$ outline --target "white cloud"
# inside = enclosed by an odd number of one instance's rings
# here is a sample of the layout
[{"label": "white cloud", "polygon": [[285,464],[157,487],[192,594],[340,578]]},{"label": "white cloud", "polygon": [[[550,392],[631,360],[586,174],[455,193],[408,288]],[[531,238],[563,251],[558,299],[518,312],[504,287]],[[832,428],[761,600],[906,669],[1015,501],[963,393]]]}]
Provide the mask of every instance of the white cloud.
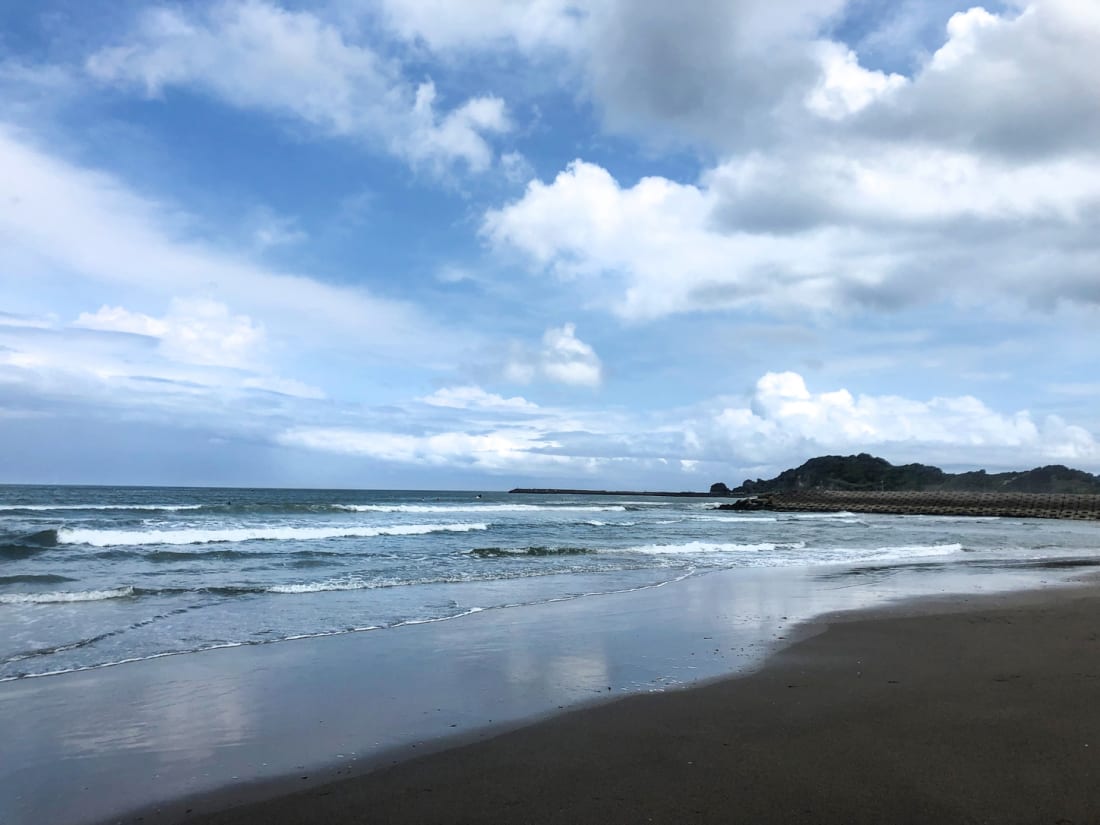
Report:
[{"label": "white cloud", "polygon": [[590,345],[576,337],[576,328],[574,323],[566,323],[561,326],[547,329],[543,336],[541,349],[533,352],[516,347],[504,368],[504,378],[515,383],[528,383],[538,377],[554,382],[573,386],[598,387],[603,381],[603,365],[595,351]]},{"label": "white cloud", "polygon": [[945,456],[953,463],[980,465],[991,462],[1017,464],[1062,461],[1095,463],[1100,457],[1100,445],[1090,432],[1053,415],[1037,420],[1026,410],[1008,414],[996,412],[974,396],[938,397],[924,401],[889,395],[854,394],[845,389],[814,393],[798,373],[766,373],[757,383],[748,407],[728,406],[687,427],[686,445],[693,454],[703,457],[716,452],[750,462],[800,461],[823,452],[878,450],[913,456]]},{"label": "white cloud", "polygon": [[94,282],[101,295],[123,292],[145,303],[201,294],[232,307],[266,327],[270,339],[289,337],[297,349],[327,349],[340,346],[360,357],[384,357],[428,365],[440,362],[442,352],[454,358],[461,346],[452,333],[431,321],[409,303],[376,297],[364,289],[329,285],[308,277],[271,270],[183,234],[179,226],[196,221],[183,218],[170,205],[145,198],[114,177],[71,165],[41,151],[0,123],[0,176],[4,181],[5,198],[0,199],[0,281],[12,301],[21,295],[29,303],[53,289],[69,292],[75,283]]},{"label": "white cloud", "polygon": [[[53,407],[125,410],[126,415],[158,420],[166,417],[179,424],[190,414],[233,417],[231,411],[255,389],[308,400],[324,398],[323,390],[281,374],[267,361],[264,331],[247,317],[232,314],[226,306],[210,300],[174,300],[165,316],[157,317],[119,307],[104,306],[94,313],[81,313],[74,323],[66,326],[48,319],[19,326],[0,324],[0,381],[12,392],[24,394],[25,402]],[[184,398],[203,401],[201,407],[194,407],[189,400],[179,406]]]},{"label": "white cloud", "polygon": [[329,135],[365,139],[410,162],[442,170],[457,160],[474,172],[484,171],[491,165],[494,153],[486,137],[510,131],[511,125],[502,100],[491,96],[471,98],[449,111],[439,111],[435,86],[428,80],[416,86],[405,81],[398,65],[366,47],[348,42],[342,31],[309,12],[289,11],[259,0],[224,0],[199,10],[163,7],[144,11],[126,43],[96,52],[87,61],[88,72],[104,82],[140,87],[148,96],[159,96],[172,87],[195,87],[234,106],[258,109],[300,120]]},{"label": "white cloud", "polygon": [[569,385],[593,387],[599,385],[602,380],[602,365],[593,348],[576,337],[574,324],[568,323],[559,328],[551,328],[544,333],[541,367],[546,376],[552,380]]},{"label": "white cloud", "polygon": [[93,329],[141,334],[160,339],[162,352],[170,359],[187,363],[229,367],[247,367],[255,364],[265,342],[264,330],[247,316],[233,315],[225,305],[208,299],[174,299],[165,318],[156,318],[140,313],[133,313],[121,307],[102,307],[95,313],[82,313],[75,322],[76,326]]},{"label": "white cloud", "polygon": [[[602,167],[576,160],[551,183],[533,181],[519,200],[486,214],[482,232],[497,249],[518,249],[537,271],[548,271],[567,281],[576,280],[584,296],[628,318],[651,318],[677,312],[756,306],[778,311],[843,309],[855,303],[909,303],[945,295],[970,296],[979,290],[1043,302],[1090,296],[1100,255],[1095,239],[1100,231],[1100,165],[1077,157],[1020,164],[949,150],[919,151],[911,147],[869,146],[865,155],[835,149],[799,156],[750,154],[717,167],[698,186],[650,176],[625,189]],[[1057,242],[1035,251],[1029,230]],[[926,238],[931,231],[938,237],[933,249]],[[956,267],[964,267],[968,277],[959,278]]]},{"label": "white cloud", "polygon": [[395,463],[434,466],[464,466],[492,472],[522,470],[526,472],[539,468],[557,466],[572,462],[570,457],[553,453],[560,444],[530,431],[518,429],[502,429],[486,433],[442,432],[426,435],[415,435],[344,428],[293,428],[280,434],[277,441],[284,445],[335,453],[361,456]]},{"label": "white cloud", "polygon": [[[400,431],[366,423],[360,426],[291,426],[274,436],[279,444],[409,466],[464,468],[526,476],[581,477],[598,471],[601,478],[656,474],[671,480],[674,473],[721,478],[733,467],[769,466],[774,473],[824,453],[876,452],[895,460],[918,460],[950,465],[1027,467],[1056,461],[1095,467],[1100,460],[1100,444],[1090,432],[1055,416],[1037,418],[1027,411],[1000,412],[973,396],[935,397],[923,400],[891,395],[856,394],[844,388],[813,392],[797,372],[763,374],[744,403],[718,400],[696,409],[668,409],[649,414],[594,411],[576,414],[542,407],[536,411],[476,388],[455,388],[452,393],[420,400],[449,413],[446,419],[422,417],[423,409],[410,408]],[[478,421],[488,409],[499,415],[490,426]]]},{"label": "white cloud", "polygon": [[537,411],[539,406],[519,396],[508,398],[487,391],[477,386],[445,387],[421,399],[422,402],[431,406],[459,409],[478,409],[508,411]]},{"label": "white cloud", "polygon": [[822,69],[822,73],[817,85],[806,98],[806,105],[813,112],[827,118],[838,120],[862,110],[879,98],[905,85],[906,79],[898,74],[867,70],[859,64],[858,55],[850,49],[833,42],[822,42],[816,44]]},{"label": "white cloud", "polygon": [[585,302],[636,320],[701,310],[752,309],[782,313],[892,307],[946,298],[968,304],[1004,299],[1048,306],[1062,302],[1100,303],[1100,243],[1100,84],[1095,83],[1095,55],[1100,47],[1100,7],[1071,0],[1034,0],[997,14],[978,7],[949,18],[943,45],[909,76],[868,69],[852,49],[826,36],[840,2],[698,3],[687,9],[654,2],[600,4],[584,19],[588,88],[614,125],[646,139],[655,134],[717,151],[719,160],[694,183],[650,175],[627,187],[598,165],[576,160],[550,182],[532,181],[521,198],[486,213],[482,233],[498,249],[519,251],[535,272],[549,272],[569,282]]},{"label": "white cloud", "polygon": [[510,43],[525,51],[548,48],[569,49],[575,46],[580,38],[583,19],[582,4],[569,0],[465,0],[461,4],[448,0],[381,0],[384,21],[403,39],[422,41],[435,50],[499,47]]},{"label": "white cloud", "polygon": [[[945,14],[943,3],[903,7],[893,19],[883,10],[855,7],[844,0],[751,0],[671,5],[660,0],[608,0],[579,3],[575,57],[589,92],[611,127],[642,137],[703,144],[726,155],[777,142],[812,145],[823,133],[813,119],[851,120],[855,134],[868,132],[904,141],[927,139],[957,149],[987,149],[1015,156],[1040,155],[1072,146],[1086,151],[1100,142],[1100,91],[1094,81],[1096,48],[1100,37],[1100,13],[1096,4],[1077,0],[1035,0],[1011,3],[997,14],[978,5],[941,22],[945,42],[908,77],[865,68],[854,51],[830,37],[840,14],[884,23],[891,53],[922,50],[918,43],[896,41],[902,32],[918,38],[932,15]],[[874,43],[878,31],[864,32],[863,43]]]},{"label": "white cloud", "polygon": [[861,114],[857,127],[873,131],[882,130],[893,139],[922,139],[1018,157],[1048,156],[1074,149],[1094,153],[1100,138],[1100,90],[1095,81],[1095,56],[1100,40],[1100,5],[1076,0],[1034,0],[1005,13],[994,14],[979,6],[953,15],[947,25],[947,41],[898,94],[887,96]]}]

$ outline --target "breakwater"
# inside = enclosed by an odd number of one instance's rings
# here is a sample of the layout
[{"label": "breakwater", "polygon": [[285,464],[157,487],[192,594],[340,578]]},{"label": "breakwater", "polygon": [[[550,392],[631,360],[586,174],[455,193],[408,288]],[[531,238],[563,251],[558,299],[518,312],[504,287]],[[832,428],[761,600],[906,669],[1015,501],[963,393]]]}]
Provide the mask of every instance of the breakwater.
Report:
[{"label": "breakwater", "polygon": [[764,494],[718,506],[714,509],[748,511],[807,512],[830,512],[843,511],[890,514],[985,516],[1092,520],[1100,520],[1100,495],[1090,494],[999,493],[995,492],[919,491],[894,492],[882,491],[843,491],[814,490]]}]

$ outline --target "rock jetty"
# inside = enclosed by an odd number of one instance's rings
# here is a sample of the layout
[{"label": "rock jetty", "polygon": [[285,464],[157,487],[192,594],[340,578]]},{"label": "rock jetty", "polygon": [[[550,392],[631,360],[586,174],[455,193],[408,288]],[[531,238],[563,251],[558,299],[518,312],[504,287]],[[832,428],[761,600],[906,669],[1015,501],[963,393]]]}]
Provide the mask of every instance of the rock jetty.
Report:
[{"label": "rock jetty", "polygon": [[894,514],[979,516],[1100,520],[1100,494],[927,491],[860,491],[806,490],[762,494],[715,507],[720,510],[788,512],[848,512]]}]

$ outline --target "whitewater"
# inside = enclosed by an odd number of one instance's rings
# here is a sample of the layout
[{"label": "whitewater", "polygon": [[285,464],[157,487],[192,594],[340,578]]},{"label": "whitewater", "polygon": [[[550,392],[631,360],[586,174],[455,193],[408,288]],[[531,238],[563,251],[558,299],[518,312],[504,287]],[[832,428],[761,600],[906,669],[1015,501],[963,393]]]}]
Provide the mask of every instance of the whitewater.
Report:
[{"label": "whitewater", "polygon": [[352,632],[379,632],[409,624],[452,620],[475,613],[651,588],[716,571],[744,568],[807,568],[827,578],[836,568],[880,579],[904,570],[991,569],[1055,563],[1100,564],[1100,550],[1091,525],[1057,521],[832,514],[725,513],[714,509],[714,499],[511,495],[489,492],[362,491],[0,486],[0,680],[21,679],[194,651]]}]

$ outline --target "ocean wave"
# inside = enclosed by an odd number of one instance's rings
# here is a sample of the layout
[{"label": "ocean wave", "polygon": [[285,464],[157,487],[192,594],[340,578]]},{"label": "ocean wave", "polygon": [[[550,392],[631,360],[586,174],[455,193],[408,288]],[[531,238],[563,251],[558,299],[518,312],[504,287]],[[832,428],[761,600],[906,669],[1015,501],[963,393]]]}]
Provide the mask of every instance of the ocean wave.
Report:
[{"label": "ocean wave", "polygon": [[21,604],[39,604],[85,602],[129,597],[134,595],[134,589],[128,586],[113,589],[84,591],[62,592],[0,594],[0,604],[16,605]]},{"label": "ocean wave", "polygon": [[733,553],[770,552],[779,549],[804,549],[805,542],[783,543],[762,542],[745,544],[733,543],[717,543],[701,541],[694,541],[689,543],[665,545],[643,545],[617,549],[613,548],[604,549],[599,552],[606,553],[620,553],[654,555]]},{"label": "ocean wave", "polygon": [[[272,644],[291,640],[328,637],[412,625],[443,622],[458,619],[490,609],[506,609],[559,602],[564,602],[591,597],[655,589],[684,580],[696,572],[691,568],[672,578],[625,588],[572,593],[529,601],[493,605],[489,607],[474,606],[437,616],[412,617],[394,622],[388,625],[366,625],[274,636],[266,639],[252,639],[224,642],[208,642],[172,650],[165,650],[128,657],[33,672],[29,671],[0,675],[0,683],[98,669],[209,650]],[[37,656],[47,657],[55,653],[92,645],[101,640],[122,633],[124,628],[75,642],[21,653],[9,658],[0,660],[0,664],[9,664]],[[134,629],[187,610],[183,608],[136,623],[128,629]],[[319,592],[307,590],[297,592]]]},{"label": "ocean wave", "polygon": [[57,541],[62,544],[79,544],[100,547],[161,545],[182,545],[255,541],[276,541],[319,540],[337,538],[361,538],[383,536],[422,535],[439,532],[465,532],[486,530],[490,526],[485,523],[458,523],[450,524],[398,525],[384,527],[333,526],[329,527],[284,527],[158,530],[144,531],[102,530],[71,528],[61,528],[56,531]]},{"label": "ocean wave", "polygon": [[443,584],[456,584],[536,577],[544,575],[541,571],[526,571],[507,576],[491,575],[482,575],[472,572],[460,574],[433,576],[413,579],[387,578],[382,577],[369,579],[355,578],[328,579],[319,581],[274,585],[263,589],[266,593],[286,595],[333,592],[384,589],[409,586]]},{"label": "ocean wave", "polygon": [[[879,547],[870,552],[873,559],[878,560],[905,559],[916,557],[938,556],[949,555],[963,551],[963,545],[959,543],[952,543],[948,544],[922,545],[904,545]],[[854,551],[858,553],[862,551]]]},{"label": "ocean wave", "polygon": [[62,575],[46,574],[27,574],[23,575],[0,576],[0,585],[21,584],[40,584],[45,583],[52,584],[76,581],[73,579]]},{"label": "ocean wave", "polygon": [[0,542],[0,559],[15,560],[27,558],[57,545],[57,531],[49,529],[25,535],[17,536],[5,536]]},{"label": "ocean wave", "polygon": [[576,547],[556,547],[532,546],[520,548],[501,548],[497,547],[477,548],[467,551],[466,555],[484,558],[517,557],[536,557],[586,555],[596,553],[593,549]]},{"label": "ocean wave", "polygon": [[712,516],[708,515],[700,516],[693,515],[689,517],[693,521],[723,522],[732,523],[736,522],[755,523],[773,523],[778,521],[777,517],[767,516],[732,516],[718,515]]},{"label": "ocean wave", "polygon": [[427,505],[417,504],[332,504],[332,509],[356,512],[411,513],[485,512],[625,512],[628,508],[624,505],[553,505],[456,503],[452,504]]},{"label": "ocean wave", "polygon": [[0,504],[0,511],[20,511],[39,512],[62,511],[163,511],[170,512],[202,509],[204,505],[134,504]]}]

